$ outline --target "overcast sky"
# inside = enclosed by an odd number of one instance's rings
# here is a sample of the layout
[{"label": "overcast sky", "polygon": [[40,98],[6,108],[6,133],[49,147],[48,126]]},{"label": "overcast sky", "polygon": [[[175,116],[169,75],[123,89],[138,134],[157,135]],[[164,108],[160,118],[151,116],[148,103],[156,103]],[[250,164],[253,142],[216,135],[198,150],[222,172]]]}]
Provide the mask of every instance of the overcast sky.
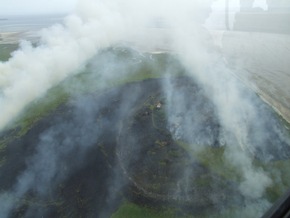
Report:
[{"label": "overcast sky", "polygon": [[[77,0],[0,0],[0,17],[8,15],[23,15],[46,14],[60,14],[67,13],[71,11],[75,8]],[[265,4],[266,0],[255,0],[254,6],[259,7],[265,8]],[[218,6],[222,9],[224,9],[225,0],[216,0],[212,5]],[[230,0],[230,7],[235,8],[239,6],[239,0]]]},{"label": "overcast sky", "polygon": [[78,0],[0,0],[0,17],[6,16],[9,15],[24,15],[45,14],[54,14],[67,13],[71,11],[75,8],[76,2]]}]

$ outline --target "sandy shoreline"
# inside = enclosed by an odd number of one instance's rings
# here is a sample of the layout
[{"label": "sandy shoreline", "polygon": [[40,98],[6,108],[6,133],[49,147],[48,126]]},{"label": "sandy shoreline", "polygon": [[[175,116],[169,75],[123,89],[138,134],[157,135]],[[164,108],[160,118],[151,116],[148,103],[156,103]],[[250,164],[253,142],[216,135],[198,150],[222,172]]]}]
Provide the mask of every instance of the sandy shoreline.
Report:
[{"label": "sandy shoreline", "polygon": [[223,37],[222,42],[222,50],[228,61],[230,66],[238,66],[240,70],[235,73],[243,82],[245,84],[255,92],[289,123],[290,123],[290,90],[289,86],[290,78],[290,36],[285,34],[274,34],[237,32],[226,32]]},{"label": "sandy shoreline", "polygon": [[37,31],[28,31],[14,32],[10,31],[12,32],[4,32],[0,33],[0,44],[17,44],[19,41],[24,40],[34,41],[38,38],[37,35]]}]

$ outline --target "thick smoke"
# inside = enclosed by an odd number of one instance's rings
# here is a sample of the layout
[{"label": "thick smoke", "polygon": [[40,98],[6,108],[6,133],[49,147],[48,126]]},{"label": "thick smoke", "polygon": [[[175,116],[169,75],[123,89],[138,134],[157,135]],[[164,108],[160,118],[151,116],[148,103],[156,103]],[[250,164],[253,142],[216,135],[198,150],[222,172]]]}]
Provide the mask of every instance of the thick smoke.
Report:
[{"label": "thick smoke", "polygon": [[[235,167],[239,173],[241,177],[239,188],[242,195],[248,200],[259,200],[259,207],[251,201],[248,206],[253,208],[257,207],[257,210],[248,210],[249,216],[254,216],[262,211],[269,206],[269,202],[263,199],[266,189],[271,186],[272,182],[270,175],[261,168],[254,165],[255,157],[267,162],[276,158],[283,158],[289,155],[287,133],[279,128],[277,122],[271,118],[271,114],[267,112],[265,107],[260,106],[259,99],[250,92],[235,75],[240,72],[232,72],[226,65],[221,55],[214,47],[209,35],[201,26],[196,25],[174,32],[176,34],[173,38],[176,46],[174,50],[178,51],[180,60],[188,70],[189,75],[196,79],[206,91],[206,95],[211,99],[214,105],[215,111],[218,115],[220,128],[219,136],[221,145],[225,145],[224,157],[226,163]],[[207,143],[203,141],[196,141],[201,134],[198,134],[200,126],[196,127],[197,123],[202,120],[202,116],[197,117],[194,112],[194,108],[188,109],[187,120],[182,121],[182,133],[188,131],[192,134],[187,134],[187,139],[193,146],[192,150],[197,151]],[[183,93],[178,94],[174,88],[168,93],[174,93],[173,103],[168,106],[172,110],[168,112],[176,119],[172,111],[178,112],[179,109],[187,104]],[[193,99],[191,107],[194,107],[201,102],[197,99]],[[204,121],[202,121],[205,135],[209,129]],[[210,142],[215,135],[212,131],[207,138]],[[276,136],[277,140],[272,138],[269,134],[269,129]],[[166,83],[164,89],[171,88]],[[210,105],[205,108],[210,109]],[[188,139],[188,137],[193,137],[193,139]]]},{"label": "thick smoke", "polygon": [[123,37],[124,25],[123,20],[118,13],[100,1],[81,1],[76,14],[67,17],[64,21],[64,25],[56,25],[47,29],[42,31],[39,45],[35,48],[28,42],[21,42],[20,49],[13,53],[12,58],[7,62],[1,63],[0,67],[1,77],[1,110],[0,129],[2,129],[24,109],[24,107],[37,98],[45,94],[46,91],[70,75],[80,72],[89,59],[93,57],[100,49],[113,45]]},{"label": "thick smoke", "polygon": [[[167,99],[168,128],[176,140],[184,140],[189,143],[193,151],[200,152],[208,146],[224,146],[224,161],[238,171],[239,177],[238,188],[246,203],[246,213],[251,216],[259,215],[270,203],[264,199],[266,189],[273,183],[267,172],[253,164],[255,157],[266,162],[275,158],[268,145],[271,137],[267,133],[270,125],[274,125],[274,131],[279,137],[279,143],[289,144],[274,121],[264,122],[269,114],[262,108],[257,108],[257,104],[251,93],[241,83],[227,67],[221,56],[212,44],[210,35],[202,25],[210,13],[211,1],[197,0],[164,0],[160,1],[146,0],[139,1],[131,0],[104,1],[100,0],[81,0],[75,13],[65,18],[63,25],[56,25],[42,31],[39,43],[35,46],[28,42],[21,42],[20,49],[14,52],[10,61],[0,63],[0,100],[1,108],[0,129],[4,129],[9,124],[32,102],[43,95],[51,88],[70,76],[81,72],[87,67],[96,70],[96,62],[105,63],[92,78],[106,85],[111,78],[124,76],[127,72],[126,66],[116,74],[115,58],[106,56],[94,62],[94,58],[102,49],[122,43],[139,48],[142,51],[154,51],[165,39],[170,50],[175,53],[186,69],[188,76],[196,80],[201,88],[196,92],[201,92],[212,104],[204,106],[208,111],[197,117],[195,112],[206,104],[202,100],[185,96],[182,89],[177,91],[167,78],[163,84]],[[71,164],[63,161],[78,153],[76,165],[84,160],[86,151],[98,141],[102,126],[96,127],[94,123],[102,105],[90,105],[90,99],[76,104],[77,111],[73,122],[54,126],[41,135],[37,150],[27,163],[27,169],[21,174],[10,192],[0,195],[2,217],[7,217],[19,199],[32,190],[41,196],[47,194],[49,187],[53,188],[57,181],[64,180],[70,172],[59,171],[58,166]],[[115,120],[120,119],[135,101],[136,96],[127,94]],[[191,169],[187,168],[182,173],[184,186],[189,184]],[[213,121],[220,131],[210,126],[201,126],[214,114]],[[113,188],[123,186],[117,182],[117,172],[113,181],[109,182]],[[153,36],[157,28],[160,33],[162,37]],[[68,129],[72,132],[68,135],[62,136]],[[158,28],[160,23],[168,29]],[[108,198],[114,198],[112,190]],[[283,151],[277,144],[276,150]],[[78,168],[72,163],[71,168]],[[177,189],[176,195],[181,195]]]}]

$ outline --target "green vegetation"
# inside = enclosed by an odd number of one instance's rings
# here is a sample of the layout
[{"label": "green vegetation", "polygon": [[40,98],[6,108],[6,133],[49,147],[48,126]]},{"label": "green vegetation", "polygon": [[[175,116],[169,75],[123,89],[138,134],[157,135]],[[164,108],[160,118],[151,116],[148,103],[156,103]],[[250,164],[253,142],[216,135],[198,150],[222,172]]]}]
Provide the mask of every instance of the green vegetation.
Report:
[{"label": "green vegetation", "polygon": [[6,144],[5,140],[1,141],[0,142],[0,153],[1,155],[1,151],[2,153],[5,148]]},{"label": "green vegetation", "polygon": [[155,209],[143,206],[143,207],[133,203],[126,202],[110,217],[113,218],[172,218],[176,217],[175,212],[173,209],[166,208],[162,208],[162,210]]},{"label": "green vegetation", "polygon": [[[175,76],[182,75],[184,72],[182,68],[178,67],[179,63],[174,57],[168,54],[158,54],[154,55],[154,59],[148,54],[147,56],[143,57],[137,67],[133,66],[131,67],[137,71],[123,75],[125,76],[118,77],[118,72],[115,72],[116,76],[110,78],[105,81],[105,86],[101,76],[104,72],[90,72],[89,69],[85,69],[82,73],[76,75],[68,78],[64,81],[51,89],[43,97],[32,102],[18,118],[14,124],[9,127],[9,129],[13,129],[18,128],[19,130],[17,137],[24,135],[37,121],[51,112],[62,104],[67,102],[71,95],[78,94],[85,94],[97,92],[101,92],[109,88],[153,78],[159,78],[165,75],[164,69],[169,61],[173,68],[180,69],[175,71]],[[123,59],[124,63],[131,61],[126,59],[128,55],[131,59],[133,54],[127,55],[133,52],[126,50],[122,52],[114,50],[115,54],[118,58]],[[109,49],[100,54],[105,56],[113,50]],[[132,64],[129,63],[128,69],[130,69]]]},{"label": "green vegetation", "polygon": [[6,158],[3,154],[6,148],[7,142],[7,141],[8,140],[4,139],[0,141],[0,169],[1,167],[1,166],[5,164],[6,160]]},{"label": "green vegetation", "polygon": [[4,163],[5,165],[6,159],[5,157],[1,157],[0,160],[0,168]]},{"label": "green vegetation", "polygon": [[[118,69],[115,69],[114,76],[109,78],[104,82],[101,77],[104,72],[91,72],[87,67],[80,73],[70,77],[61,83],[47,91],[46,95],[31,103],[15,121],[14,123],[7,127],[8,130],[13,132],[8,138],[1,142],[0,146],[1,151],[5,148],[7,143],[15,138],[25,135],[33,125],[63,104],[67,102],[72,95],[77,94],[85,94],[97,92],[101,92],[107,89],[125,84],[153,78],[159,78],[165,75],[167,66],[166,65],[170,62],[171,70],[175,68],[174,75],[176,76],[184,74],[184,71],[175,57],[168,54],[154,54],[156,55],[147,54],[144,56],[140,56],[140,62],[136,64],[137,63],[131,61],[136,54],[132,50],[123,48],[115,49],[109,48],[109,49],[102,51],[96,58],[108,55],[113,55],[124,65],[129,65],[125,68],[133,72],[123,74],[125,76],[118,76]],[[0,56],[0,60],[5,61],[9,58],[11,53],[18,48],[18,45],[0,45],[1,51]],[[100,70],[105,70],[101,68]]]},{"label": "green vegetation", "polygon": [[288,188],[289,190],[290,182],[290,170],[289,172],[290,166],[290,161],[288,158],[287,160],[283,160],[273,161],[265,163],[261,163],[257,161],[255,161],[255,165],[262,168],[265,172],[267,172],[271,179],[272,179],[273,183],[267,190],[267,196],[270,201],[273,202],[283,195]]},{"label": "green vegetation", "polygon": [[[129,65],[127,68],[133,72],[126,73],[122,76],[118,76],[118,69],[115,69],[114,76],[110,77],[104,82],[100,76],[105,72],[91,72],[88,67],[78,74],[74,75],[47,91],[44,96],[36,100],[26,107],[24,111],[16,119],[11,125],[6,128],[10,134],[5,134],[5,138],[0,138],[0,167],[4,165],[6,161],[5,153],[5,149],[9,142],[26,134],[38,121],[56,110],[59,106],[64,104],[75,94],[79,95],[99,92],[103,92],[107,89],[123,85],[129,83],[140,81],[153,78],[159,78],[165,75],[167,65],[170,61],[170,67],[178,69],[174,73],[176,76],[184,74],[182,67],[178,67],[178,61],[172,55],[166,54],[158,54],[154,55],[148,54],[140,59],[143,59],[139,64],[130,65],[130,59],[135,55],[131,51],[127,49],[123,51],[109,49],[100,53],[98,56],[106,56],[108,53],[112,53],[122,60],[124,65]],[[0,59],[2,61],[6,61],[10,58],[11,52],[17,49],[18,45],[0,45],[1,50]],[[101,150],[105,155],[106,150],[102,149]],[[102,68],[99,70],[106,70]]]},{"label": "green vegetation", "polygon": [[199,146],[190,145],[184,142],[178,141],[177,143],[189,153],[193,158],[193,159],[197,161],[208,169],[213,173],[218,175],[225,179],[233,181],[240,181],[240,176],[242,176],[237,173],[240,171],[233,166],[227,163],[225,163],[224,154],[224,147],[220,147],[204,146],[206,148],[198,149],[192,149],[193,147],[197,147]]},{"label": "green vegetation", "polygon": [[68,94],[59,87],[55,87],[50,90],[46,97],[40,99],[35,101],[29,106],[27,108],[18,121],[14,124],[14,128],[18,127],[20,129],[19,130],[16,136],[20,137],[26,134],[29,129],[40,119],[54,110],[60,105],[68,100],[69,97]]},{"label": "green vegetation", "polygon": [[207,211],[203,213],[191,214],[187,214],[184,210],[180,209],[174,209],[169,207],[157,208],[153,208],[145,206],[143,206],[128,202],[125,202],[120,206],[116,212],[112,214],[111,218],[205,218],[209,217],[218,218],[222,218],[229,217],[227,218],[236,217],[239,215],[244,214],[247,212],[245,208],[229,208],[225,210],[218,211],[212,212],[214,211]]},{"label": "green vegetation", "polygon": [[18,48],[18,44],[0,44],[0,61],[6,61],[11,57],[11,53],[17,49]]},{"label": "green vegetation", "polygon": [[[225,162],[224,157],[224,147],[208,147],[199,151],[194,151],[190,145],[184,142],[179,141],[178,144],[188,152],[197,161],[208,169],[213,173],[216,174],[229,181],[234,181],[238,182],[241,181],[241,174],[239,174],[240,170],[231,165]],[[262,169],[266,172],[273,182],[273,183],[266,191],[266,196],[269,201],[273,202],[279,198],[290,186],[290,170],[289,172],[290,164],[290,159],[273,161],[263,162],[256,159],[253,162],[254,167],[257,169]],[[197,181],[202,185],[206,185],[209,181],[207,177],[203,177],[205,178],[201,178]]]}]

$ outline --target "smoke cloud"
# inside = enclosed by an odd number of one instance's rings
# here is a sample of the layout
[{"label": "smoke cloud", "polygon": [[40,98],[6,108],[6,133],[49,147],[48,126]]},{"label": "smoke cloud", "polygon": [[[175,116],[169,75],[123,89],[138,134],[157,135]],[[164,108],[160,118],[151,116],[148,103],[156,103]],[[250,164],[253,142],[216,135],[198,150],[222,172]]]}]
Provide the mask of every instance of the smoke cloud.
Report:
[{"label": "smoke cloud", "polygon": [[[249,216],[259,216],[270,204],[265,197],[266,191],[273,183],[269,173],[254,163],[257,159],[263,162],[289,157],[289,150],[283,148],[289,144],[287,134],[272,117],[266,106],[261,106],[260,100],[239,81],[233,72],[226,66],[221,55],[214,46],[210,35],[203,25],[210,13],[212,1],[190,0],[163,0],[159,1],[147,0],[138,1],[130,0],[81,0],[73,14],[65,18],[63,23],[45,29],[40,32],[40,39],[36,46],[26,41],[21,42],[19,50],[15,51],[9,61],[0,63],[0,129],[2,130],[12,123],[29,104],[44,95],[50,89],[71,76],[81,73],[88,69],[93,72],[91,79],[100,82],[105,86],[111,78],[120,78],[131,73],[128,63],[116,64],[116,59],[111,56],[98,57],[98,53],[107,48],[122,44],[136,49],[141,52],[159,50],[161,45],[171,50],[186,69],[187,76],[196,81],[201,89],[196,90],[201,98],[194,98],[182,89],[177,89],[170,81],[171,72],[168,68],[168,78],[161,84],[166,96],[167,127],[175,141],[186,141],[194,152],[200,153],[210,146],[224,147],[223,157],[225,165],[229,165],[237,171],[237,181],[239,193],[249,209],[244,212]],[[2,217],[8,217],[20,198],[32,190],[40,196],[45,196],[58,181],[64,181],[71,171],[59,171],[58,166],[63,165],[75,169],[84,161],[86,152],[101,140],[100,135],[107,121],[103,119],[100,126],[95,126],[95,122],[102,110],[102,106],[107,104],[108,99],[97,100],[98,104],[91,105],[92,99],[86,99],[72,103],[75,110],[72,123],[58,123],[41,134],[36,151],[27,162],[27,168],[18,177],[10,192],[2,193],[0,197]],[[126,119],[125,114],[136,101],[138,95],[128,93],[122,97],[122,102],[112,120]],[[124,183],[116,171],[112,177],[108,203],[115,197],[112,190],[121,189]],[[184,186],[190,186],[191,168],[185,168],[180,180]],[[68,157],[78,154],[75,163],[67,163]],[[138,156],[140,149],[127,147]],[[207,109],[201,114],[196,115],[200,107]],[[210,103],[202,102],[205,97]],[[74,87],[70,86],[72,94]],[[69,129],[69,135],[64,134]],[[269,136],[269,129],[273,132]],[[189,187],[182,187],[184,191]],[[176,195],[180,195],[177,189]]]},{"label": "smoke cloud", "polygon": [[70,75],[80,72],[89,59],[93,57],[98,50],[112,45],[122,38],[123,26],[124,24],[117,13],[107,7],[100,1],[82,1],[79,7],[77,14],[65,18],[64,25],[56,25],[44,30],[40,33],[41,37],[39,45],[35,48],[28,42],[21,42],[20,49],[13,53],[12,58],[7,62],[1,63],[0,67],[1,77],[1,113],[0,128],[2,129],[14,118],[22,111],[24,107],[35,99],[45,94],[46,91],[63,80]]}]

